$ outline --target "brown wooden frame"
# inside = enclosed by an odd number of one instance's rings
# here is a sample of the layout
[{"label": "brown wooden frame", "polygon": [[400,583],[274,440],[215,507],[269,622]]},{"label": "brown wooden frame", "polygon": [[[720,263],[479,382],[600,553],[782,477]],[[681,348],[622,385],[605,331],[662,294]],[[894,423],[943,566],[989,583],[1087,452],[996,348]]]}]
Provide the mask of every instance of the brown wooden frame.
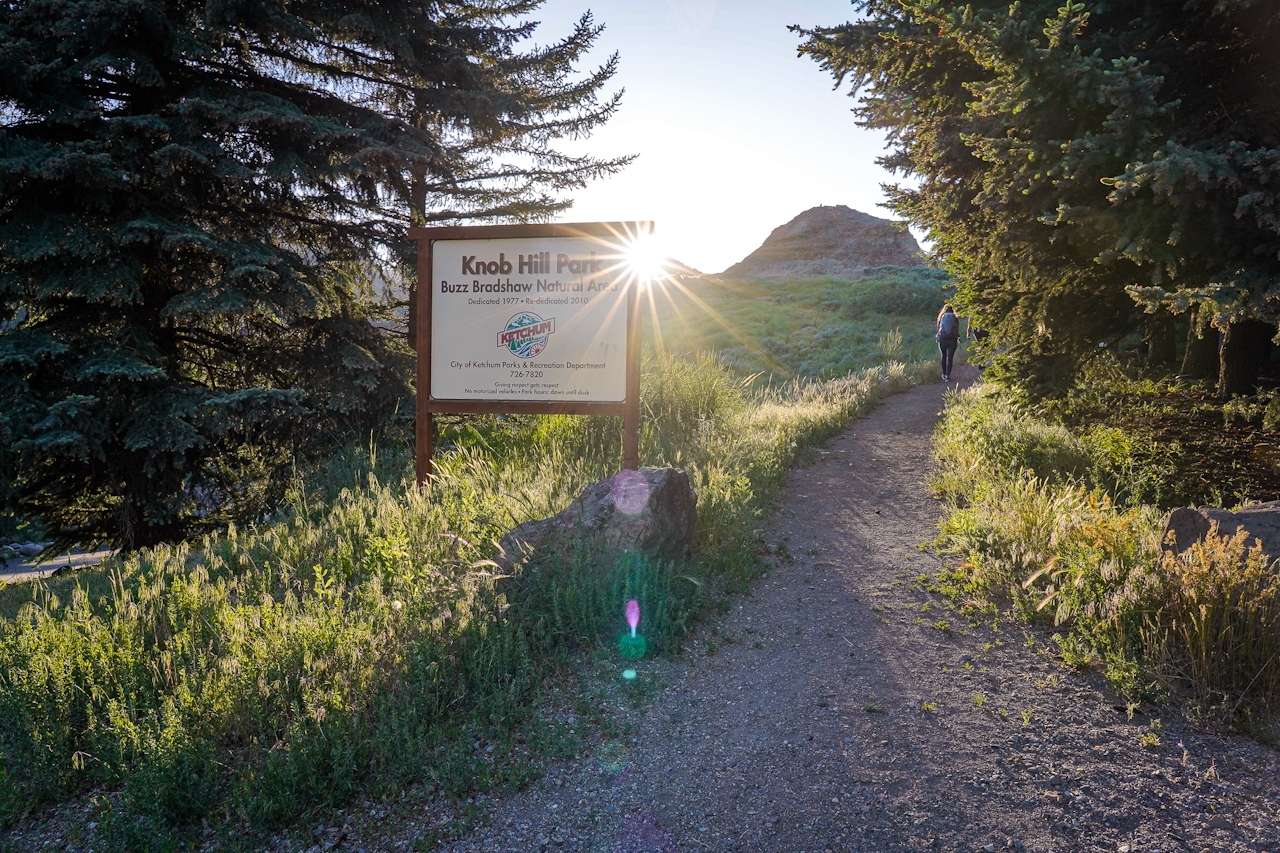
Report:
[{"label": "brown wooden frame", "polygon": [[407,235],[418,243],[418,286],[416,290],[416,346],[417,350],[415,424],[416,453],[415,464],[418,484],[424,484],[430,477],[435,437],[432,413],[563,414],[621,416],[624,420],[624,468],[633,470],[639,467],[638,449],[640,372],[640,344],[638,286],[629,287],[627,298],[626,392],[624,402],[608,402],[469,400],[431,400],[431,378],[432,303],[431,269],[434,242],[449,240],[503,239],[537,237],[631,238],[652,232],[653,222],[614,222],[610,223],[530,224],[504,225],[411,227]]}]

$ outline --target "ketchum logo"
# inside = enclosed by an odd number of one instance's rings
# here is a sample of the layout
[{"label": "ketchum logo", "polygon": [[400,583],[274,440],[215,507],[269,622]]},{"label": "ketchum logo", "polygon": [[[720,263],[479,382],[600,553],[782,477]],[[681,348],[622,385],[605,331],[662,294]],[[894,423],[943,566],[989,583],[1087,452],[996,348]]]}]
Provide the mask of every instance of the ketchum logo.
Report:
[{"label": "ketchum logo", "polygon": [[549,337],[554,331],[554,318],[544,319],[530,312],[521,312],[508,319],[505,329],[497,335],[497,346],[507,348],[513,355],[523,358],[532,358],[540,354],[546,347]]}]

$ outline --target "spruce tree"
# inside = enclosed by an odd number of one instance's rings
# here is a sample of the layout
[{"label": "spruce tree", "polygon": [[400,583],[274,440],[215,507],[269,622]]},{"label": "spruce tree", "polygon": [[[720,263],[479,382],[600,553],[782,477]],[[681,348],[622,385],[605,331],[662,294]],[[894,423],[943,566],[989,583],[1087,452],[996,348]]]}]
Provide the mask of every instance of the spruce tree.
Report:
[{"label": "spruce tree", "polygon": [[[1048,392],[1068,386],[1091,356],[1135,330],[1162,335],[1161,311],[1199,310],[1230,341],[1238,321],[1276,322],[1280,308],[1267,294],[1280,280],[1276,184],[1280,177],[1280,61],[1274,47],[1280,37],[1280,7],[1246,0],[1160,4],[1131,0],[1060,5],[1059,0],[1016,3],[867,0],[855,4],[863,17],[843,26],[805,30],[801,53],[813,57],[842,81],[850,79],[862,122],[889,130],[892,151],[882,162],[918,180],[916,186],[893,190],[893,207],[928,230],[941,260],[958,278],[960,301],[1006,350],[998,366],[1034,390]],[[1228,395],[1249,384],[1249,368],[1232,380],[1235,358],[1257,358],[1256,326],[1245,346],[1224,348],[1219,391]]]},{"label": "spruce tree", "polygon": [[384,420],[409,391],[409,350],[376,327],[368,270],[410,255],[403,233],[410,219],[543,218],[564,207],[563,192],[626,162],[562,155],[556,141],[588,132],[617,109],[617,96],[601,97],[617,61],[582,76],[574,68],[600,32],[587,15],[567,37],[540,47],[524,47],[536,30],[526,17],[540,2],[191,2],[155,0],[25,0],[0,6],[0,494],[9,513],[39,514],[62,540],[111,540],[129,549],[176,538],[231,517],[253,517],[270,503],[264,488],[295,457]]}]

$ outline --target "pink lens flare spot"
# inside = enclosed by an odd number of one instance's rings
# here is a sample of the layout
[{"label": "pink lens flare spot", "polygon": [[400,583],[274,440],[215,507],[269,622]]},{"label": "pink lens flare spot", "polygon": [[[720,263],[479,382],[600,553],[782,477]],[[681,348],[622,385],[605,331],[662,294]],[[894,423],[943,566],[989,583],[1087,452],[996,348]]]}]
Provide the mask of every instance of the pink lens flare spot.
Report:
[{"label": "pink lens flare spot", "polygon": [[633,598],[628,601],[626,605],[626,618],[633,635],[634,635],[640,621],[640,609],[637,600]]},{"label": "pink lens flare spot", "polygon": [[624,470],[614,477],[611,491],[615,507],[623,513],[629,516],[637,516],[642,512],[647,504],[650,493],[650,486],[645,476],[638,471],[632,470]]}]

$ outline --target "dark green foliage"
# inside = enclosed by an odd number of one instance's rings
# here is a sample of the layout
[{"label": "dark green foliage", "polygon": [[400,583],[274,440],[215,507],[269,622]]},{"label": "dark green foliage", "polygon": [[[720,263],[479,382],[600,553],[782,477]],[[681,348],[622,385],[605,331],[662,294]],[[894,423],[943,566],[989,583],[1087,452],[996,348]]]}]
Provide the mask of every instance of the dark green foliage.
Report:
[{"label": "dark green foliage", "polygon": [[108,539],[129,548],[170,540],[233,518],[257,518],[278,498],[292,460],[387,421],[408,395],[409,352],[373,323],[391,319],[372,299],[373,268],[394,273],[409,254],[403,231],[409,220],[548,216],[568,204],[555,195],[623,163],[562,156],[552,146],[558,139],[587,132],[613,113],[617,99],[596,100],[615,62],[579,79],[572,68],[600,31],[587,16],[564,40],[519,52],[535,25],[516,22],[540,4],[518,0],[430,3],[189,3],[158,0],[38,0],[0,6],[0,498],[9,512],[42,517],[64,541]]},{"label": "dark green foliage", "polygon": [[1134,1],[1059,4],[1058,0],[1017,3],[860,0],[855,24],[799,31],[807,38],[801,49],[842,80],[851,79],[863,123],[888,129],[893,150],[882,162],[919,182],[892,194],[896,212],[927,228],[938,256],[956,277],[961,307],[994,335],[1002,351],[995,370],[1041,392],[1065,389],[1099,349],[1149,325],[1140,309],[1181,311],[1202,304],[1215,325],[1228,330],[1238,320],[1254,318],[1274,325],[1280,313],[1273,290],[1280,281],[1280,231],[1276,191],[1280,182],[1280,7],[1248,0],[1153,3]]},{"label": "dark green foliage", "polygon": [[871,291],[865,305],[870,310],[888,316],[913,316],[936,317],[945,301],[951,294],[948,278],[940,270],[880,268],[867,273],[880,281]]}]

